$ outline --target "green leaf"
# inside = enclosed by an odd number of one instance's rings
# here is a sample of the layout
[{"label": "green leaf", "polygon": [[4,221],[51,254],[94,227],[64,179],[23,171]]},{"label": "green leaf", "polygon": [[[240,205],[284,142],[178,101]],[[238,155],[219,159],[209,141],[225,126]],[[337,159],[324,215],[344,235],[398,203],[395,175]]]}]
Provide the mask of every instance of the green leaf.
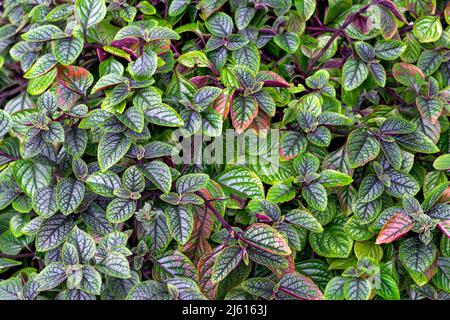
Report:
[{"label": "green leaf", "polygon": [[36,163],[30,160],[19,160],[15,162],[13,170],[15,179],[21,190],[31,197],[35,194],[37,190],[49,186],[50,181],[51,177],[51,167],[42,164]]},{"label": "green leaf", "polygon": [[152,280],[148,280],[139,283],[132,288],[125,299],[129,300],[169,300],[170,296],[166,285],[162,283]]},{"label": "green leaf", "polygon": [[236,27],[240,30],[245,29],[249,24],[253,18],[255,14],[255,9],[248,7],[240,7],[236,9],[234,19]]},{"label": "green leaf", "polygon": [[76,0],[74,10],[75,8],[75,15],[77,20],[82,26],[86,30],[91,27],[97,24],[103,20],[106,14],[106,9],[105,0]]},{"label": "green leaf", "polygon": [[433,143],[431,139],[421,132],[420,131],[416,131],[410,134],[400,135],[396,136],[396,141],[402,146],[412,151],[430,154],[435,153],[439,151],[438,147]]},{"label": "green leaf", "polygon": [[63,65],[70,65],[74,63],[81,53],[84,46],[84,42],[82,38],[74,37],[67,38],[59,39],[53,42],[52,52],[55,57],[57,61]]},{"label": "green leaf", "polygon": [[288,131],[282,135],[280,145],[280,154],[285,160],[289,160],[304,152],[307,146],[307,141],[305,135],[300,132],[292,131]]},{"label": "green leaf", "polygon": [[231,17],[224,13],[220,12],[213,14],[208,20],[207,19],[205,25],[207,29],[213,36],[222,37],[226,37],[232,33],[233,29],[233,21]]},{"label": "green leaf", "polygon": [[442,55],[437,52],[430,50],[426,50],[421,54],[417,63],[417,65],[423,72],[425,76],[429,76],[433,74],[440,66],[443,60],[443,59]]},{"label": "green leaf", "polygon": [[311,18],[311,17],[314,13],[316,8],[316,2],[313,0],[295,0],[294,2],[296,10],[303,21],[306,21]]},{"label": "green leaf", "polygon": [[144,119],[144,114],[141,108],[136,106],[131,106],[126,109],[125,112],[116,115],[120,122],[121,122],[126,126],[132,130],[139,133],[143,132],[145,124]]},{"label": "green leaf", "polygon": [[323,300],[324,296],[320,290],[312,280],[306,276],[296,272],[292,273],[289,273],[283,276],[280,280],[278,284],[283,293],[285,293],[297,299],[308,300]]},{"label": "green leaf", "polygon": [[368,300],[370,296],[371,290],[372,290],[370,282],[368,279],[356,278],[350,278],[345,282],[344,287],[344,294],[346,299],[349,300]]},{"label": "green leaf", "polygon": [[318,180],[317,181],[325,187],[338,187],[345,186],[353,182],[352,178],[346,174],[335,170],[329,169],[322,171]]},{"label": "green leaf", "polygon": [[36,250],[41,252],[45,252],[58,247],[66,240],[75,225],[75,221],[69,216],[67,217],[63,215],[58,213],[47,219],[42,223],[36,235]]},{"label": "green leaf", "polygon": [[34,280],[39,284],[39,290],[43,291],[50,290],[56,287],[66,280],[67,276],[64,263],[58,262],[52,262],[44,268]]},{"label": "green leaf", "polygon": [[68,215],[76,210],[80,205],[84,197],[85,192],[85,188],[83,183],[75,180],[71,178],[65,177],[58,182],[56,194],[58,203],[59,209],[64,215]]},{"label": "green leaf", "polygon": [[57,63],[58,62],[53,54],[49,53],[50,54],[45,54],[40,57],[33,65],[23,76],[24,78],[28,79],[35,78],[44,74],[50,71]]},{"label": "green leaf", "polygon": [[415,37],[422,43],[428,43],[437,41],[441,37],[443,30],[439,17],[440,16],[423,16],[415,21],[413,28],[413,32]]},{"label": "green leaf", "polygon": [[128,151],[131,145],[131,140],[126,136],[120,133],[114,133],[106,132],[101,138],[98,147],[98,160],[101,170],[104,171],[111,167],[124,157]]},{"label": "green leaf", "polygon": [[390,186],[385,189],[389,194],[395,197],[401,198],[405,196],[413,196],[418,193],[420,187],[416,180],[410,175],[404,172],[395,170],[392,170],[387,173],[390,178]]},{"label": "green leaf", "polygon": [[146,37],[146,41],[159,40],[168,40],[170,39],[175,40],[179,40],[180,36],[174,31],[168,28],[164,27],[157,26],[150,29]]},{"label": "green leaf", "polygon": [[365,177],[361,182],[358,192],[358,201],[365,202],[365,203],[370,202],[379,198],[384,191],[385,187],[381,180],[378,179],[376,175],[370,174]]},{"label": "green leaf", "polygon": [[368,62],[372,61],[375,57],[375,52],[373,47],[369,44],[362,41],[359,41],[354,44],[356,52],[361,59],[366,62]]},{"label": "green leaf", "polygon": [[314,183],[307,185],[303,186],[302,191],[302,195],[306,202],[313,208],[320,211],[324,211],[327,207],[327,197],[328,199],[327,193],[325,188],[322,184],[318,183]]},{"label": "green leaf", "polygon": [[171,1],[168,12],[169,16],[172,17],[177,16],[181,14],[187,9],[189,4],[190,4],[190,0],[174,0],[172,1]]},{"label": "green leaf", "polygon": [[20,296],[22,293],[22,285],[20,279],[17,277],[12,277],[12,278],[0,281],[0,300],[19,300]]},{"label": "green leaf", "polygon": [[212,283],[218,283],[224,279],[232,271],[239,265],[242,260],[244,251],[241,247],[237,246],[228,246],[219,252],[219,253],[215,259],[212,272],[211,279]]},{"label": "green leaf", "polygon": [[130,191],[136,193],[140,193],[144,190],[145,186],[144,176],[137,166],[132,166],[128,168],[127,168],[123,174],[122,179],[122,185]]},{"label": "green leaf", "polygon": [[413,123],[404,119],[404,118],[397,116],[393,116],[395,117],[390,117],[384,121],[380,127],[380,132],[387,135],[404,134],[411,133],[415,131],[417,126]]},{"label": "green leaf", "polygon": [[324,292],[324,296],[326,300],[344,300],[345,297],[344,292],[344,286],[346,282],[347,278],[342,277],[340,276],[336,276],[331,279],[327,284]]},{"label": "green leaf", "polygon": [[379,288],[375,287],[375,293],[379,296],[386,300],[400,300],[400,294],[398,285],[396,281],[389,275],[385,274],[381,274],[380,277],[380,281]]},{"label": "green leaf", "polygon": [[379,63],[369,63],[368,66],[369,70],[373,77],[377,85],[384,87],[386,82],[386,73],[384,67]]},{"label": "green leaf", "polygon": [[114,190],[121,187],[121,183],[120,179],[116,173],[109,171],[102,172],[96,172],[88,176],[86,182],[92,191],[102,196],[111,198],[115,197]]},{"label": "green leaf", "polygon": [[10,116],[6,111],[2,110],[0,110],[0,138],[1,138],[10,130],[11,130],[13,124]]},{"label": "green leaf", "polygon": [[22,33],[22,38],[27,41],[32,42],[44,42],[48,41],[63,38],[67,36],[62,32],[60,28],[54,25],[44,25],[36,28],[33,28],[27,32],[23,34]]},{"label": "green leaf", "polygon": [[387,60],[394,60],[400,57],[401,54],[405,51],[406,47],[404,43],[400,41],[396,40],[379,40],[381,41],[377,41],[374,47],[375,55],[378,59]]},{"label": "green leaf", "polygon": [[274,41],[278,46],[284,50],[289,53],[295,53],[297,50],[300,44],[300,40],[297,34],[296,34],[292,32],[284,32],[286,33],[276,35],[275,34]]},{"label": "green leaf", "polygon": [[320,166],[320,162],[318,158],[312,154],[310,153],[304,153],[294,159],[293,164],[294,168],[298,174],[302,177],[306,177],[306,176],[311,174],[317,172]]},{"label": "green leaf", "polygon": [[169,228],[170,232],[176,241],[183,245],[190,239],[193,230],[194,224],[194,220],[193,213],[190,207],[186,206],[171,206],[165,211],[165,215],[167,220],[167,225]]},{"label": "green leaf", "polygon": [[293,209],[284,215],[284,220],[298,227],[304,228],[313,232],[318,233],[323,232],[323,227],[319,222],[311,213],[304,210],[297,209]]},{"label": "green leaf", "polygon": [[294,188],[291,183],[276,183],[272,186],[271,186],[267,193],[267,200],[277,203],[280,203],[289,201],[293,199],[294,199],[296,193]]},{"label": "green leaf", "polygon": [[450,154],[444,154],[446,155],[442,155],[436,158],[433,163],[433,167],[437,170],[446,170],[450,169]]},{"label": "green leaf", "polygon": [[400,260],[405,267],[408,271],[419,272],[424,272],[431,266],[435,259],[437,251],[435,246],[433,242],[426,245],[420,241],[416,238],[409,238],[403,242],[400,246],[399,251],[399,256]]},{"label": "green leaf", "polygon": [[362,166],[368,162],[376,158],[380,150],[380,146],[376,139],[372,136],[368,130],[364,128],[359,128],[352,131],[348,137],[347,143],[346,147],[347,147],[349,161],[351,166],[354,168]]},{"label": "green leaf", "polygon": [[129,219],[135,213],[136,207],[136,203],[134,200],[118,198],[114,198],[108,205],[106,211],[106,217],[110,223],[118,223],[123,222]]},{"label": "green leaf", "polygon": [[438,257],[437,264],[437,272],[436,274],[433,278],[433,283],[440,289],[446,292],[450,292],[450,258],[448,257]]},{"label": "green leaf", "polygon": [[291,255],[291,250],[285,238],[276,230],[268,225],[260,223],[255,223],[248,227],[242,237],[246,243],[247,243],[251,246],[270,253],[283,256]]},{"label": "green leaf", "polygon": [[184,122],[183,120],[176,110],[168,105],[160,103],[156,105],[150,105],[146,108],[144,110],[145,119],[150,122],[161,126],[176,127],[183,126]]},{"label": "green leaf", "polygon": [[348,58],[343,67],[342,74],[342,85],[345,91],[351,91],[357,88],[364,82],[368,75],[368,70],[366,65],[363,61],[356,59],[352,58]]},{"label": "green leaf", "polygon": [[172,176],[169,167],[164,163],[158,160],[156,160],[145,164],[140,168],[145,177],[155,184],[159,189],[166,193],[170,191],[172,183]]},{"label": "green leaf", "polygon": [[199,173],[194,173],[192,174],[187,174],[180,177],[176,182],[176,189],[179,194],[190,192],[195,192],[205,187],[209,180],[209,176],[207,174]]},{"label": "green leaf", "polygon": [[309,238],[309,242],[314,251],[319,255],[330,258],[347,258],[352,250],[353,244],[353,240],[349,236],[344,230],[342,223],[334,225],[330,225],[325,228],[324,232],[320,233],[310,233]]},{"label": "green leaf", "polygon": [[153,75],[157,68],[157,56],[155,52],[150,50],[146,50],[134,61],[129,64],[128,70],[134,80],[139,81],[145,81],[150,79]]},{"label": "green leaf", "polygon": [[125,279],[129,279],[131,276],[130,271],[130,267],[126,257],[123,254],[115,252],[111,252],[103,259],[97,267],[105,274],[116,278]]},{"label": "green leaf", "polygon": [[228,169],[217,176],[215,180],[222,185],[246,197],[253,198],[264,198],[264,189],[261,181],[257,174],[250,170],[244,167],[237,166],[233,166]]},{"label": "green leaf", "polygon": [[209,105],[216,100],[222,91],[220,88],[209,86],[205,86],[196,91],[194,95],[193,100],[194,104],[195,104],[200,107],[201,111]]}]

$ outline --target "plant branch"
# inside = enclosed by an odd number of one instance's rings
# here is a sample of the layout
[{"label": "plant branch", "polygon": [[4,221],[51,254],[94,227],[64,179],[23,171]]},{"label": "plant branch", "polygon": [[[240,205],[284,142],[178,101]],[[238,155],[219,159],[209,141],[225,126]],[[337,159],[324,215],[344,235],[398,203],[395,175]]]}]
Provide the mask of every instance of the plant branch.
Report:
[{"label": "plant branch", "polygon": [[354,22],[359,15],[367,11],[367,10],[372,4],[372,2],[371,2],[360,9],[356,12],[348,16],[344,22],[334,33],[331,37],[326,44],[313,59],[309,62],[306,74],[309,74],[310,72],[314,67],[318,60],[319,60],[332,44],[337,37],[342,34],[345,29],[352,23]]}]

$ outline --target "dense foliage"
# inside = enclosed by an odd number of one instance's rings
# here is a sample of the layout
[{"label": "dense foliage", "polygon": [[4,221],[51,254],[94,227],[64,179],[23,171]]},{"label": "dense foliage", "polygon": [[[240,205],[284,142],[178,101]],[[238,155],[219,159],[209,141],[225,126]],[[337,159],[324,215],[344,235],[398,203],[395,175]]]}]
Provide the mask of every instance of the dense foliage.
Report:
[{"label": "dense foliage", "polygon": [[[450,170],[450,5],[443,0],[171,0],[167,1],[79,0],[4,0],[0,25],[0,279],[0,299],[362,299],[450,299],[450,195],[448,181]],[[254,144],[254,140],[227,140],[218,148],[245,147],[241,153],[234,149],[227,161],[185,159],[207,150],[224,136],[231,128],[238,136],[265,142]],[[187,148],[180,141],[191,141]]]}]

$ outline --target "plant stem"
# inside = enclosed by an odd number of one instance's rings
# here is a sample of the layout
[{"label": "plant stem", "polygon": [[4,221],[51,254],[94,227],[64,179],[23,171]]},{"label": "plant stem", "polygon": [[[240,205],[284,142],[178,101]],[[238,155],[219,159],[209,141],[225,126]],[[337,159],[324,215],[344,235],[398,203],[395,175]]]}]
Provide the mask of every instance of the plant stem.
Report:
[{"label": "plant stem", "polygon": [[34,257],[36,255],[33,253],[26,253],[22,254],[12,255],[1,253],[0,252],[0,257],[2,258],[17,259],[30,257]]},{"label": "plant stem", "polygon": [[338,28],[331,37],[326,44],[319,52],[317,56],[316,56],[311,60],[310,61],[306,74],[309,74],[310,72],[314,67],[317,61],[319,60],[332,44],[337,37],[362,13],[364,13],[372,4],[372,2],[369,3],[356,12],[348,16],[344,22],[341,27]]}]

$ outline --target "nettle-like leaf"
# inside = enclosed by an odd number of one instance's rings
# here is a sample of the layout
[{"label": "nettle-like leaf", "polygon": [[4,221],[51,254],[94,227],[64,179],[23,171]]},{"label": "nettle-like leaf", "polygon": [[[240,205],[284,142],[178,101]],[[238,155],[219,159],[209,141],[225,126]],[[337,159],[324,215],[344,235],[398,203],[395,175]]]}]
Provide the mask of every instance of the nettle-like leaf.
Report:
[{"label": "nettle-like leaf", "polygon": [[268,225],[259,223],[256,223],[247,228],[243,236],[243,240],[250,245],[262,250],[278,255],[288,255],[292,252],[283,236],[277,231]]},{"label": "nettle-like leaf", "polygon": [[450,234],[449,177],[450,47],[449,43],[450,5],[440,0],[390,1],[309,0],[245,1],[210,0],[128,1],[77,0],[73,1],[3,1],[0,32],[0,299],[19,300],[236,300],[389,300],[448,299],[449,286]]},{"label": "nettle-like leaf", "polygon": [[85,191],[84,185],[83,183],[70,178],[62,178],[58,183],[56,192],[56,196],[58,204],[59,209],[63,214],[67,215],[75,211],[80,205],[84,197]]},{"label": "nettle-like leaf", "polygon": [[246,197],[253,198],[264,198],[264,191],[262,183],[259,177],[253,172],[251,170],[244,167],[234,166],[221,173],[216,179],[217,182],[226,187]]},{"label": "nettle-like leaf", "polygon": [[96,1],[92,0],[77,0],[75,3],[75,14],[77,19],[85,30],[97,24],[103,20],[106,14],[106,8],[105,1],[103,0]]},{"label": "nettle-like leaf", "polygon": [[128,151],[131,145],[131,139],[121,133],[106,132],[101,138],[98,147],[98,157],[100,168],[104,171],[106,170],[118,162]]}]

